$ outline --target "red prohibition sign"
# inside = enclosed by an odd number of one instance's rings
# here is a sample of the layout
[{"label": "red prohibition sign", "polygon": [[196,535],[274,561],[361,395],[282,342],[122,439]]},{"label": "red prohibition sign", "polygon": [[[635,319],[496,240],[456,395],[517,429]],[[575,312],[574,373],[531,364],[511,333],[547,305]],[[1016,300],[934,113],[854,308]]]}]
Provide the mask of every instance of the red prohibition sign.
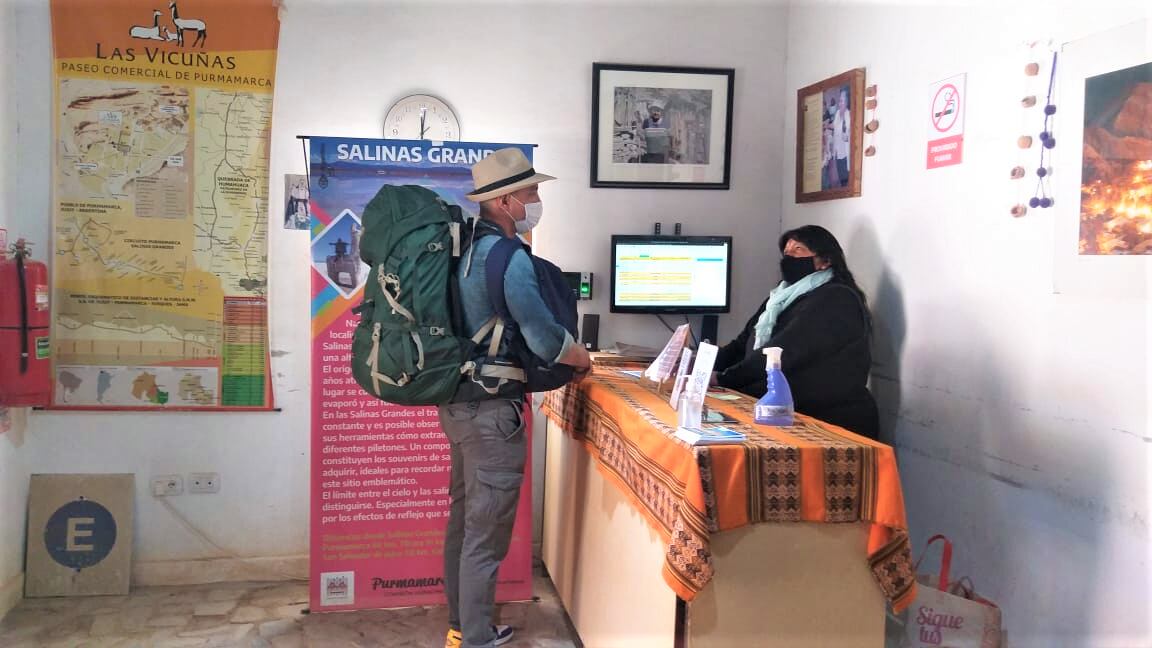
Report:
[{"label": "red prohibition sign", "polygon": [[[931,115],[933,126],[939,132],[946,132],[954,126],[959,116],[959,102],[960,98],[958,89],[952,84],[945,84],[938,91],[932,102]],[[944,101],[942,105],[937,109],[942,96]]]}]

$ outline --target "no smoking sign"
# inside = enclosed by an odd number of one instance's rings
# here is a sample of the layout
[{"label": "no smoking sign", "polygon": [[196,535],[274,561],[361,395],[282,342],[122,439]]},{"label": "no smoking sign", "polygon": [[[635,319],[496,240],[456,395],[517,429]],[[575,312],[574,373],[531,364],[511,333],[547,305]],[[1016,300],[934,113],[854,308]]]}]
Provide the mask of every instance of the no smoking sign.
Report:
[{"label": "no smoking sign", "polygon": [[964,106],[966,87],[966,75],[962,74],[932,84],[929,95],[931,101],[928,107],[927,168],[930,169],[960,164],[962,160],[964,121]]}]

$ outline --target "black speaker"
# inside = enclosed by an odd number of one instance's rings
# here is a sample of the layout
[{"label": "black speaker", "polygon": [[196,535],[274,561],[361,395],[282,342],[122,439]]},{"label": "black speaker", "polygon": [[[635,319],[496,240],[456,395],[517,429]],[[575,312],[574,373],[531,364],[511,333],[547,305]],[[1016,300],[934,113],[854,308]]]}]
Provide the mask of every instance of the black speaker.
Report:
[{"label": "black speaker", "polygon": [[701,341],[705,341],[718,346],[718,315],[705,315],[702,317],[701,334]]},{"label": "black speaker", "polygon": [[585,314],[582,319],[580,330],[580,340],[588,351],[599,351],[598,340],[599,314]]}]

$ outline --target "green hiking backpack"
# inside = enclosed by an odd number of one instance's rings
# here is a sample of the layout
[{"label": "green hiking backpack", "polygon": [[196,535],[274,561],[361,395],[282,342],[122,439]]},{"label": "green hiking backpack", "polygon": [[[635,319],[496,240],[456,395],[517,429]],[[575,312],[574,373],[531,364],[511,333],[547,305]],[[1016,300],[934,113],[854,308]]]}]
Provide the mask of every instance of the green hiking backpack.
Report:
[{"label": "green hiking backpack", "polygon": [[458,334],[463,328],[455,316],[459,302],[455,270],[460,253],[460,233],[463,220],[460,208],[446,203],[430,190],[416,185],[385,185],[365,207],[360,251],[361,259],[372,268],[365,285],[363,302],[353,310],[362,317],[353,334],[352,373],[358,384],[367,392],[383,400],[402,405],[435,405],[449,402],[470,365],[469,359],[476,342]]}]

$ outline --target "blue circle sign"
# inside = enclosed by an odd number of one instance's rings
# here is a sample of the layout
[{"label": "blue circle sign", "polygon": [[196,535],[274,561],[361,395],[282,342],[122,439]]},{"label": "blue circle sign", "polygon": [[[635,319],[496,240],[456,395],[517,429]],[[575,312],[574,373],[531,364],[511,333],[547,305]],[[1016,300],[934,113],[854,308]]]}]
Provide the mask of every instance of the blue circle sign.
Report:
[{"label": "blue circle sign", "polygon": [[94,566],[106,558],[115,544],[117,533],[117,525],[111,513],[99,503],[82,498],[66,504],[58,509],[49,519],[44,530],[44,540],[48,553],[58,563],[66,567],[78,570]]}]

